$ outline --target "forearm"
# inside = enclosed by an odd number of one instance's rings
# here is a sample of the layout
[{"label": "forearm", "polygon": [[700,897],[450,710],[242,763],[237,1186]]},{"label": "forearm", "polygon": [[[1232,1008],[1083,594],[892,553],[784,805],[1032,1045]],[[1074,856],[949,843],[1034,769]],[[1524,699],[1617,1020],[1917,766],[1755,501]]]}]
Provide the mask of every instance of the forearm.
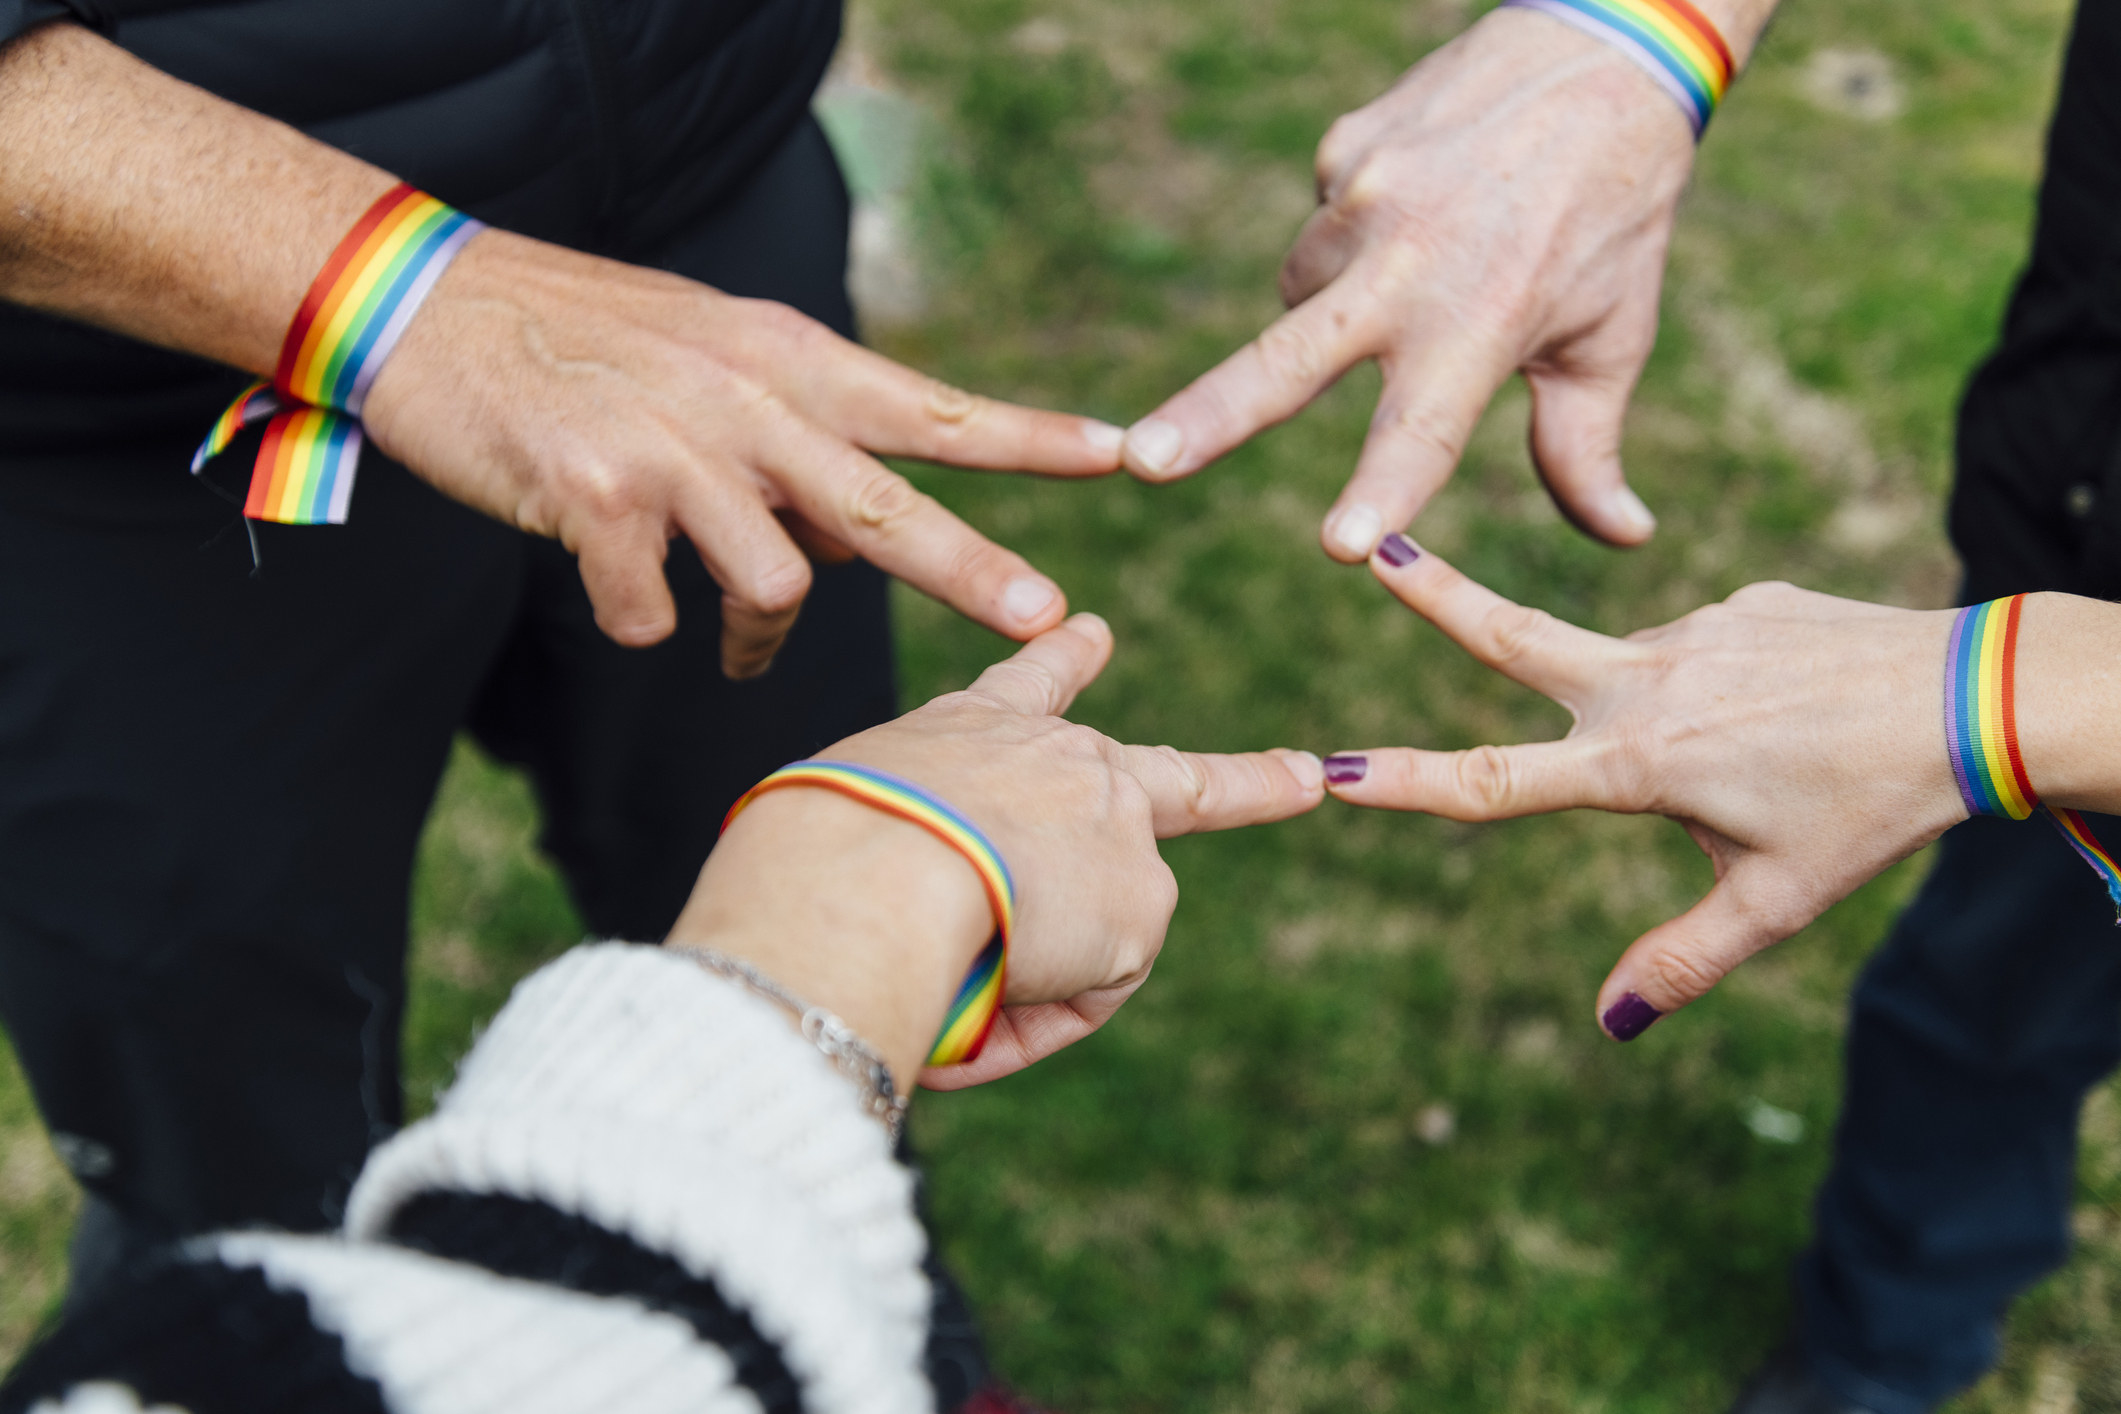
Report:
[{"label": "forearm", "polygon": [[2020,747],[2029,779],[2044,801],[2055,806],[2121,814],[2121,734],[2114,725],[2121,717],[2121,605],[2060,593],[2028,595],[2022,611],[2016,670],[2015,712]]},{"label": "forearm", "polygon": [[0,51],[0,297],[262,374],[271,372],[287,327],[309,285],[345,231],[394,180],[389,174],[278,123],[163,74],[83,28],[60,24],[43,27]]}]

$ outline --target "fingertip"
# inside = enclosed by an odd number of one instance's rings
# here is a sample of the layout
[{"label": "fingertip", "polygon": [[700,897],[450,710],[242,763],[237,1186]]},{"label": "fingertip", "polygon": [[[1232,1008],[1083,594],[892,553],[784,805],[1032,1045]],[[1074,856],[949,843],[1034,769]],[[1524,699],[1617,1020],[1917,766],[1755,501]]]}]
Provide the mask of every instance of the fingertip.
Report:
[{"label": "fingertip", "polygon": [[1402,532],[1394,532],[1385,536],[1378,544],[1373,556],[1373,566],[1380,562],[1388,570],[1404,569],[1420,560],[1425,555],[1420,547]]},{"label": "fingertip", "polygon": [[1126,437],[1125,429],[1096,419],[1084,418],[1081,422],[1082,437],[1092,457],[1103,469],[1116,469],[1120,466]]},{"label": "fingertip", "polygon": [[1633,1041],[1666,1014],[1636,992],[1631,990],[1625,992],[1603,1011],[1599,1019],[1601,1028],[1614,1041],[1624,1043]]},{"label": "fingertip", "polygon": [[665,615],[608,615],[599,609],[595,617],[599,628],[611,639],[622,647],[635,648],[650,647],[665,640],[676,630],[675,612]]},{"label": "fingertip", "polygon": [[1000,613],[1008,629],[1021,639],[1031,637],[1058,624],[1066,613],[1065,596],[1056,584],[1040,575],[1026,574],[1011,579],[1004,588],[1000,601]]},{"label": "fingertip", "polygon": [[1315,753],[1299,749],[1279,748],[1272,752],[1295,781],[1305,796],[1314,801],[1323,797],[1325,782],[1323,763]]},{"label": "fingertip", "polygon": [[1182,462],[1186,449],[1186,436],[1179,426],[1164,418],[1152,416],[1137,423],[1123,433],[1123,464],[1131,474],[1151,482],[1168,480],[1184,474]]},{"label": "fingertip", "polygon": [[1065,626],[1109,647],[1115,640],[1115,636],[1107,620],[1100,615],[1090,611],[1080,611],[1070,616],[1065,622]]},{"label": "fingertip", "polygon": [[1328,554],[1343,563],[1358,564],[1370,558],[1384,533],[1384,517],[1372,506],[1358,503],[1336,507],[1328,516],[1322,527],[1321,542]]}]

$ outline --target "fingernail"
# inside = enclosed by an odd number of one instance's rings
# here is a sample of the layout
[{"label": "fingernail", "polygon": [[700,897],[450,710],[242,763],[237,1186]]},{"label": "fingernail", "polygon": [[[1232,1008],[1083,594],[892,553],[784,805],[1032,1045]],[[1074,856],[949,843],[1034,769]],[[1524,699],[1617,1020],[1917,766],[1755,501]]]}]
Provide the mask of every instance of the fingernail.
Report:
[{"label": "fingernail", "polygon": [[1056,588],[1040,578],[1019,577],[1008,584],[1002,597],[1001,606],[1005,617],[1020,624],[1026,624],[1037,620],[1050,608],[1059,596]]},{"label": "fingernail", "polygon": [[1169,472],[1176,464],[1184,446],[1183,432],[1176,426],[1159,418],[1150,418],[1138,423],[1124,434],[1124,442],[1132,462],[1146,472],[1159,475]]},{"label": "fingernail", "polygon": [[1090,611],[1080,611],[1069,618],[1068,623],[1080,627],[1101,629],[1108,638],[1113,636],[1109,623],[1102,616]]},{"label": "fingernail", "polygon": [[1403,533],[1395,532],[1386,536],[1379,545],[1377,552],[1390,566],[1403,567],[1419,559],[1422,551]]},{"label": "fingernail", "polygon": [[1622,486],[1612,497],[1611,503],[1618,519],[1625,523],[1630,530],[1646,536],[1654,531],[1657,523],[1654,515],[1638,495],[1630,487]]},{"label": "fingernail", "polygon": [[1114,425],[1085,418],[1083,426],[1083,438],[1094,454],[1101,458],[1109,459],[1118,457],[1127,435],[1124,430]]},{"label": "fingernail", "polygon": [[1381,515],[1369,506],[1356,505],[1339,509],[1332,517],[1327,531],[1332,541],[1352,558],[1365,560],[1377,545],[1383,526]]},{"label": "fingernail", "polygon": [[1604,1028],[1615,1041],[1628,1042],[1639,1036],[1663,1014],[1636,993],[1628,992],[1605,1013],[1602,1019]]},{"label": "fingernail", "polygon": [[1366,777],[1368,765],[1366,756],[1358,754],[1338,754],[1326,757],[1322,764],[1324,779],[1330,784],[1349,784],[1359,782]]},{"label": "fingernail", "polygon": [[1324,781],[1324,769],[1320,758],[1311,752],[1302,750],[1289,750],[1282,757],[1283,763],[1293,777],[1306,792],[1318,789]]}]

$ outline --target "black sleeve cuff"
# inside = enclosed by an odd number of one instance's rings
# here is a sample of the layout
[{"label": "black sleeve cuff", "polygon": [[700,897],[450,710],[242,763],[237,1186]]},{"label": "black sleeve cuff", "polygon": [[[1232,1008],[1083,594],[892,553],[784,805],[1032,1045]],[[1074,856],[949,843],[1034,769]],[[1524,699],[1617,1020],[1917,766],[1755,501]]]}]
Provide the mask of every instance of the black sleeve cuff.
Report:
[{"label": "black sleeve cuff", "polygon": [[74,21],[107,34],[114,28],[114,21],[95,0],[0,0],[0,44],[10,41],[43,24],[55,21]]}]

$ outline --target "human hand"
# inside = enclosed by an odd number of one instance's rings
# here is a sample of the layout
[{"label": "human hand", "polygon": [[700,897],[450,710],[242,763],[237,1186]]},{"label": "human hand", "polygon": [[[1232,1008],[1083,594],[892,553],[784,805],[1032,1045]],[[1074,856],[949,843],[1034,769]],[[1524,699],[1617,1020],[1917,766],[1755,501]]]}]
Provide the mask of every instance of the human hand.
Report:
[{"label": "human hand", "polygon": [[[1281,291],[1290,313],[1128,431],[1128,470],[1154,481],[1189,475],[1264,428],[1290,418],[1359,361],[1376,358],[1386,380],[1364,450],[1321,535],[1329,555],[1360,562],[1385,532],[1407,525],[1451,474],[1490,396],[1513,371],[1522,370],[1532,393],[1531,452],[1561,511],[1594,537],[1625,546],[1648,539],[1655,520],[1626,484],[1619,453],[1625,405],[1654,341],[1660,282],[1677,201],[1693,164],[1691,130],[1675,104],[1617,50],[1534,11],[1496,10],[1413,68],[1391,91],[1331,127],[1316,155],[1320,203],[1281,268]],[[1726,16],[1725,33],[1736,48],[1758,24]],[[1734,0],[1738,9],[1765,10],[1756,0]]]},{"label": "human hand", "polygon": [[[920,784],[980,826],[1005,858],[1017,884],[1018,905],[1007,965],[1006,1005],[977,1061],[922,1074],[931,1088],[960,1088],[1009,1074],[1095,1031],[1143,983],[1160,949],[1176,900],[1176,883],[1155,848],[1160,838],[1278,820],[1315,808],[1324,795],[1318,759],[1294,750],[1220,756],[1122,744],[1058,716],[1103,668],[1113,644],[1104,621],[1085,613],[1046,633],[962,690],[826,749],[819,756],[882,769]],[[964,859],[917,827],[820,789],[790,789],[763,796],[740,816],[711,858],[672,943],[740,933],[753,941],[746,954],[797,991],[838,997],[849,1023],[931,957],[942,958],[933,980],[914,989],[933,994],[932,1009],[911,1032],[925,1048],[955,987],[993,927],[976,875]],[[883,921],[814,927],[812,934],[914,933],[913,964],[900,955],[859,977],[849,975],[879,953],[873,941],[854,946],[852,958],[823,966],[790,950],[805,946],[789,915],[820,898],[846,899],[851,891]],[[889,1019],[869,1024],[888,1034]]]},{"label": "human hand", "polygon": [[986,539],[869,455],[906,455],[968,467],[1087,477],[1117,470],[1120,431],[1103,423],[971,397],[861,348],[784,305],[731,297],[680,277],[606,260],[496,230],[476,236],[439,281],[369,394],[363,418],[378,445],[450,496],[529,531],[558,538],[576,555],[601,628],[623,645],[650,645],[672,632],[677,614],[661,570],[670,537],[687,536],[723,590],[723,668],[734,678],[763,672],[791,626],[812,579],[805,548],[825,559],[861,556],[1000,633],[1024,640],[1060,622],[1066,610],[1062,591],[1018,556]]},{"label": "human hand", "polygon": [[1576,723],[1563,741],[1444,752],[1391,748],[1339,754],[1325,761],[1332,794],[1350,803],[1427,812],[1469,822],[1578,808],[1664,815],[1679,822],[1713,862],[1717,883],[1693,909],[1643,935],[1624,954],[1598,993],[1597,1014],[1609,1035],[1628,1041],[1659,1017],[1701,996],[1749,956],[1799,931],[1833,903],[1967,816],[1948,761],[1940,704],[1951,613],[1906,611],[1827,596],[1780,583],[1759,583],[1664,626],[1616,639],[1571,626],[1497,595],[1394,536],[1370,563],[1387,588],[1482,662],[1564,705]]}]

